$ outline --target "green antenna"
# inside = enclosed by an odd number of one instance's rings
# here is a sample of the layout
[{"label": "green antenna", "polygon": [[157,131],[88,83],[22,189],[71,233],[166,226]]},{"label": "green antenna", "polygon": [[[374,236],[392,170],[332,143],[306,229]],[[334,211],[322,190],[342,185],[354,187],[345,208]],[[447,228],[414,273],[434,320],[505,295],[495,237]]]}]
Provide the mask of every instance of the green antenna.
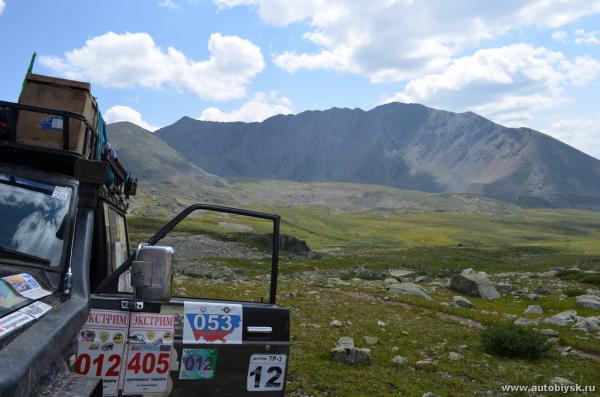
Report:
[{"label": "green antenna", "polygon": [[20,96],[22,95],[25,88],[27,84],[27,75],[31,74],[34,64],[36,56],[36,52],[34,52],[31,57],[30,63],[25,77],[23,81]]}]

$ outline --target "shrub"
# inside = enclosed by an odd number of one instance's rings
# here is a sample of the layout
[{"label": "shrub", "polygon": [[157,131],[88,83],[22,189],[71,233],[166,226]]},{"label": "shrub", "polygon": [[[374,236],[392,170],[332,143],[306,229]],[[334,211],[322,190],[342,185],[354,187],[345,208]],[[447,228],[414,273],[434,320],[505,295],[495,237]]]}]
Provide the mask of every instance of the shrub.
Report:
[{"label": "shrub", "polygon": [[570,297],[572,297],[582,295],[586,292],[585,291],[579,288],[571,287],[573,288],[569,288],[565,289],[564,294]]},{"label": "shrub", "polygon": [[535,331],[531,328],[522,327],[511,323],[500,325],[494,325],[482,331],[480,335],[481,343],[483,347],[488,353],[500,356],[515,357],[521,357],[529,359],[538,359],[545,355],[550,349],[551,345],[546,338]]},{"label": "shrub", "polygon": [[567,280],[572,280],[595,285],[600,285],[600,273],[587,273],[582,271],[570,270],[563,270],[556,275],[560,278]]}]

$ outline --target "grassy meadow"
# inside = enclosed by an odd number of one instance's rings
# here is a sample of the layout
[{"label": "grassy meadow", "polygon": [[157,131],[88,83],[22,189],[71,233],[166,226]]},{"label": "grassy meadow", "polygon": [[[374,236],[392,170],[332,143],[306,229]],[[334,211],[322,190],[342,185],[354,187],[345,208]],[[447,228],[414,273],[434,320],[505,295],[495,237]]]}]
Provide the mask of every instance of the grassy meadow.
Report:
[{"label": "grassy meadow", "polygon": [[[562,355],[556,350],[537,361],[496,357],[483,352],[479,339],[480,328],[512,320],[532,304],[541,304],[546,317],[575,307],[575,297],[561,298],[565,288],[600,288],[600,279],[592,277],[584,280],[566,272],[563,278],[510,279],[511,283],[529,292],[540,286],[549,290],[536,303],[507,294],[497,301],[469,297],[474,306],[471,310],[448,305],[456,293],[445,288],[442,277],[470,267],[490,274],[504,272],[538,272],[560,267],[576,266],[584,270],[600,269],[600,213],[565,209],[526,209],[515,207],[495,213],[438,211],[401,212],[397,211],[371,212],[332,211],[316,206],[270,208],[256,204],[249,208],[278,214],[282,216],[281,232],[306,241],[311,248],[324,254],[319,260],[280,254],[279,304],[290,309],[292,342],[287,391],[291,396],[421,396],[428,391],[440,396],[503,395],[529,395],[502,393],[503,384],[540,385],[559,375],[582,385],[594,385],[600,390],[600,362],[573,354]],[[268,258],[243,259],[230,257],[216,261],[244,275],[246,282],[215,284],[209,279],[185,275],[176,278],[175,290],[191,296],[208,295],[213,298],[229,298],[237,292],[240,299],[255,300],[268,297],[268,285],[263,276],[271,266]],[[201,213],[184,221],[175,231],[180,236],[204,235],[219,241],[242,243],[264,241],[248,239],[248,229],[261,236],[271,231],[269,222],[213,213]],[[421,284],[433,294],[434,302],[406,295],[390,296],[382,280],[357,280],[352,270],[360,264],[373,271],[407,267],[429,277],[429,283]],[[331,361],[329,352],[340,336],[352,336],[357,346],[371,348],[371,364],[347,365]],[[551,328],[559,331],[561,347],[569,346],[581,351],[600,352],[600,335],[584,335],[569,328],[540,324],[539,328]],[[133,242],[143,241],[169,220],[165,212],[156,217],[129,217],[130,237]],[[377,336],[381,341],[373,346],[365,346],[364,336]],[[396,354],[405,357],[406,363],[398,366],[389,362]],[[577,308],[579,315],[592,316],[600,313]],[[415,364],[424,358],[432,358],[432,364],[423,366]],[[462,357],[456,361],[449,359],[448,352],[457,352]],[[329,326],[333,319],[341,321],[342,327]],[[318,277],[303,277],[314,272]],[[242,224],[245,231],[235,229]]]}]

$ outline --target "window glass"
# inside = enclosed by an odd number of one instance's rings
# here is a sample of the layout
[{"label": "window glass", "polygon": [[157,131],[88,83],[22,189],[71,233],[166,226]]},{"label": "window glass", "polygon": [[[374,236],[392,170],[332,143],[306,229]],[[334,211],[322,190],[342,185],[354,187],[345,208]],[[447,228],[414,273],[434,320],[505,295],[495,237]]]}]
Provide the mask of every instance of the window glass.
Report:
[{"label": "window glass", "polygon": [[0,174],[0,257],[56,267],[60,265],[64,249],[65,237],[65,231],[71,199],[72,189],[68,187],[42,183],[27,179],[13,176]]},{"label": "window glass", "polygon": [[[129,251],[126,228],[125,217],[119,213],[108,204],[104,202],[104,212],[107,247],[107,256],[109,271],[113,271],[118,267],[126,260],[129,255]],[[130,281],[130,272],[126,271],[120,276],[118,288],[119,292],[133,292]]]}]

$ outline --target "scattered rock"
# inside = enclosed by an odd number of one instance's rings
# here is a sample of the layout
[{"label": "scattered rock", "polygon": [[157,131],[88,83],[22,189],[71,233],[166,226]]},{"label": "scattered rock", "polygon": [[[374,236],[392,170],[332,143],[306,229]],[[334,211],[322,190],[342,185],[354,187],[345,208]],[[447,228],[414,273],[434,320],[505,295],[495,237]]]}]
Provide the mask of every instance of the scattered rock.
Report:
[{"label": "scattered rock", "polygon": [[507,293],[520,290],[520,289],[512,284],[505,282],[500,282],[502,283],[497,283],[496,282],[495,287],[498,291]]},{"label": "scattered rock", "polygon": [[559,272],[558,270],[550,270],[550,271],[539,273],[538,274],[539,277],[547,278],[551,278],[556,276]]},{"label": "scattered rock", "polygon": [[555,377],[551,379],[549,383],[553,385],[575,385],[575,383],[566,378],[562,377]]},{"label": "scattered rock", "polygon": [[398,352],[400,350],[398,346],[394,346],[391,348],[391,352],[394,353]]},{"label": "scattered rock", "polygon": [[453,361],[456,361],[462,359],[462,355],[458,353],[454,352],[450,352],[448,355],[448,358]]},{"label": "scattered rock", "polygon": [[461,274],[455,275],[450,279],[450,288],[458,292],[472,296],[479,296],[485,299],[493,300],[500,298],[500,294],[484,272],[476,272],[472,269],[465,269]]},{"label": "scattered rock", "polygon": [[389,273],[387,272],[378,272],[370,270],[364,265],[359,265],[361,266],[358,266],[353,269],[353,273],[358,277],[362,278],[363,279],[376,279],[383,280],[389,277]]},{"label": "scattered rock", "polygon": [[543,310],[541,306],[539,305],[529,305],[527,309],[524,312],[524,314],[543,314]]},{"label": "scattered rock", "polygon": [[427,358],[420,360],[416,362],[416,365],[419,366],[426,366],[431,365],[433,364],[433,360],[430,358]]},{"label": "scattered rock", "polygon": [[397,365],[402,365],[406,363],[407,361],[407,359],[400,355],[397,355],[391,359],[391,363]]},{"label": "scattered rock", "polygon": [[456,306],[466,308],[472,308],[473,306],[473,304],[467,299],[461,296],[454,296],[453,299],[453,304]]},{"label": "scattered rock", "polygon": [[377,323],[377,325],[381,327],[385,327],[386,325],[386,323],[380,320],[378,320]]},{"label": "scattered rock", "polygon": [[379,338],[377,337],[369,336],[365,336],[363,339],[365,344],[370,345],[375,345],[379,343]]},{"label": "scattered rock", "polygon": [[576,297],[576,306],[578,307],[582,307],[596,310],[600,310],[600,297],[595,295],[581,295]]},{"label": "scattered rock", "polygon": [[540,299],[540,295],[535,293],[529,293],[531,294],[527,294],[527,299],[531,301],[536,301]]},{"label": "scattered rock", "polygon": [[544,319],[544,322],[547,323],[556,325],[561,326],[565,326],[570,324],[576,322],[577,318],[577,312],[574,310],[569,310],[557,314],[548,318]]},{"label": "scattered rock", "polygon": [[335,319],[330,322],[330,326],[338,328],[343,326],[342,322],[338,320]]},{"label": "scattered rock", "polygon": [[600,331],[600,317],[578,317],[576,323],[573,328],[587,333],[591,331]]},{"label": "scattered rock", "polygon": [[547,329],[543,329],[539,330],[539,333],[542,335],[553,337],[558,337],[561,335],[557,331],[552,329],[546,328]]},{"label": "scattered rock", "polygon": [[422,397],[437,397],[437,395],[431,392],[427,392],[423,394]]},{"label": "scattered rock", "polygon": [[421,297],[430,301],[433,301],[431,294],[424,288],[412,282],[405,282],[397,284],[392,284],[387,288],[390,293],[394,295],[412,295]]},{"label": "scattered rock", "polygon": [[370,363],[371,359],[370,354],[370,349],[362,348],[355,348],[353,339],[350,337],[340,337],[337,342],[335,347],[331,350],[331,359],[338,362],[349,364],[362,363]]},{"label": "scattered rock", "polygon": [[416,277],[416,273],[412,270],[406,269],[389,269],[388,272],[389,276],[396,279],[409,278],[412,280]]},{"label": "scattered rock", "polygon": [[548,287],[544,286],[538,286],[532,291],[535,293],[542,295],[550,294],[552,292]]},{"label": "scattered rock", "polygon": [[528,326],[537,325],[539,321],[539,320],[530,319],[526,318],[519,317],[513,322],[515,325],[524,326]]}]

